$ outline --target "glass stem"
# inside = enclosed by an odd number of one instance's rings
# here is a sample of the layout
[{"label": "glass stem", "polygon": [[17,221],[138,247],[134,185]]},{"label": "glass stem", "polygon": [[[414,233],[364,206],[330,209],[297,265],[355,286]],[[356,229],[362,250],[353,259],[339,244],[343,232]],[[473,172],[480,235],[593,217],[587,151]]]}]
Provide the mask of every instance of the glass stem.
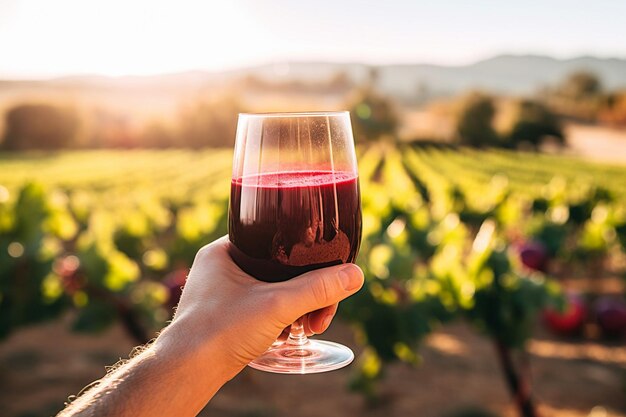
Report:
[{"label": "glass stem", "polygon": [[308,340],[303,327],[303,317],[301,317],[292,324],[290,329],[290,333],[288,338],[286,342],[288,345],[295,346],[303,346],[307,344]]}]

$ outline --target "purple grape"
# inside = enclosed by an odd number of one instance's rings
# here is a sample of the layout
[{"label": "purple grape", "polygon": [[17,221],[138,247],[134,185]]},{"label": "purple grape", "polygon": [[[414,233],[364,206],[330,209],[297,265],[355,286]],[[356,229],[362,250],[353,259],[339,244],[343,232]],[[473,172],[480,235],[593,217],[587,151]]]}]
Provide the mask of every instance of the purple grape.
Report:
[{"label": "purple grape", "polygon": [[548,260],[548,255],[546,247],[543,243],[536,241],[528,241],[521,245],[519,251],[521,262],[527,267],[533,270],[545,272],[547,268]]},{"label": "purple grape", "polygon": [[621,298],[613,296],[604,296],[599,298],[598,299],[594,306],[596,321],[604,334],[609,337],[616,337],[626,333],[626,302]]}]

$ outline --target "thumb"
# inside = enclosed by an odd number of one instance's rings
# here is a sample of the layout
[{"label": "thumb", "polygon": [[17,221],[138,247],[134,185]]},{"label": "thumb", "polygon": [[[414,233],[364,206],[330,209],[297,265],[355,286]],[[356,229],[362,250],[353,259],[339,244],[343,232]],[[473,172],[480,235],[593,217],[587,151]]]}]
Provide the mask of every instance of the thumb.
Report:
[{"label": "thumb", "polygon": [[281,310],[279,314],[289,323],[308,313],[337,303],[358,291],[362,286],[364,281],[363,272],[356,264],[345,264],[312,271],[284,282],[272,284],[272,288],[282,293],[282,301],[277,307]]}]

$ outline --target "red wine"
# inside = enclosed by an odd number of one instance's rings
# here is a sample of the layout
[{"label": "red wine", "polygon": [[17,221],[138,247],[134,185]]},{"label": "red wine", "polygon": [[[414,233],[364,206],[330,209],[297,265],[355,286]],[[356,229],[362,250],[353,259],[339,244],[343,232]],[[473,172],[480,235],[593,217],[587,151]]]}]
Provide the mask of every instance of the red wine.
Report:
[{"label": "red wine", "polygon": [[313,269],[354,261],[358,252],[361,238],[361,213],[358,177],[350,172],[303,171],[297,172],[269,173],[234,179],[231,184],[231,195],[229,213],[230,254],[240,268],[257,279],[265,281],[283,281]]}]

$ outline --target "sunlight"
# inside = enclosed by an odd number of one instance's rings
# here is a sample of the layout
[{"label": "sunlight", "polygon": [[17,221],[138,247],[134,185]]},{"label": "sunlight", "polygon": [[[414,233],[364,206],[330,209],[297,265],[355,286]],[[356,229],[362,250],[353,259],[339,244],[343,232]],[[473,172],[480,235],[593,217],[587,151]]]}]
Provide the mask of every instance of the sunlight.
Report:
[{"label": "sunlight", "polygon": [[[201,2],[186,0],[176,2],[141,0],[130,2],[115,0],[104,3],[85,2],[78,0],[63,0],[55,2],[24,1],[16,5],[15,18],[5,22],[0,30],[0,47],[13,56],[20,56],[20,60],[11,64],[15,72],[36,68],[54,67],[56,73],[96,73],[106,75],[146,74],[181,71],[193,68],[217,70],[250,64],[267,54],[261,47],[263,33],[249,17],[244,8],[233,2]],[[2,33],[10,33],[11,37],[1,36]],[[246,47],[246,54],[240,53]]]}]

